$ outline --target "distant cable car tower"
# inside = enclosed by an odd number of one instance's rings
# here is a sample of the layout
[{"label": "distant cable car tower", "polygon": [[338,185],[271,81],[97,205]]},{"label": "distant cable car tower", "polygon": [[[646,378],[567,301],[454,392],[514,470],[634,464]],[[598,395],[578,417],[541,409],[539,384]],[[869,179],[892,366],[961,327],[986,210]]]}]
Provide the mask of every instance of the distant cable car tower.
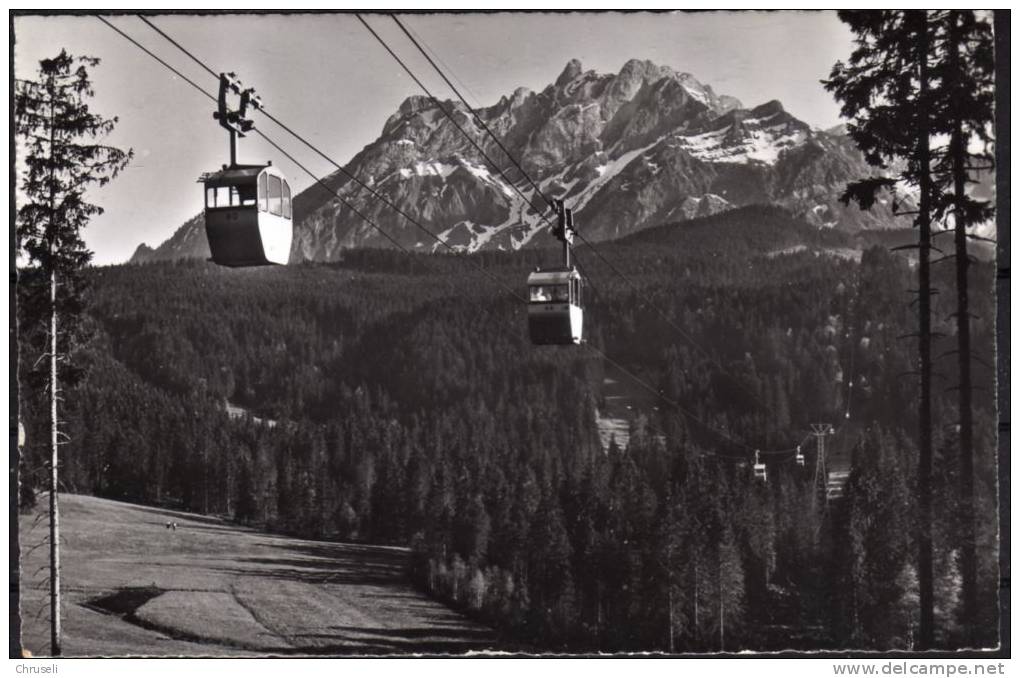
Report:
[{"label": "distant cable car tower", "polygon": [[[246,117],[248,107],[262,109],[261,101],[252,88],[245,89],[234,73],[220,74],[218,110],[212,115],[230,134],[230,163],[218,171],[205,173],[198,179],[205,187],[204,220],[212,261],[223,266],[234,267],[286,264],[289,259],[293,230],[293,213],[290,187],[284,175],[269,163],[262,165],[242,165],[237,163],[237,138],[254,129],[254,123]],[[229,92],[239,96],[238,109],[230,109],[227,100]]]},{"label": "distant cable car tower", "polygon": [[539,269],[529,275],[527,283],[529,288],[528,318],[529,322],[529,333],[532,343],[538,345],[569,345],[580,344],[583,339],[583,311],[581,303],[582,278],[571,262],[571,247],[575,232],[573,223],[572,210],[565,208],[562,200],[552,200],[557,214],[557,222],[552,229],[553,235],[563,243],[563,267]]}]

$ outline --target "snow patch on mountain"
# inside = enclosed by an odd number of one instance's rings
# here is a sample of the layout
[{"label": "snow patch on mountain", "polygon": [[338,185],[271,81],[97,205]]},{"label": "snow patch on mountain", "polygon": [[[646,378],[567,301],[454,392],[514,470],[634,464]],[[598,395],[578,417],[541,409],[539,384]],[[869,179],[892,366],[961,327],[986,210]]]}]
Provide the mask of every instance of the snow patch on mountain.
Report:
[{"label": "snow patch on mountain", "polygon": [[603,165],[596,167],[597,177],[588,184],[573,200],[573,209],[578,213],[590,200],[597,193],[639,156],[643,156],[663,141],[664,137],[660,137],[648,145],[634,149],[623,154]]},{"label": "snow patch on mountain", "polygon": [[[574,211],[581,230],[594,239],[614,238],[661,223],[710,214],[737,206],[764,202],[782,205],[818,227],[883,228],[894,223],[892,199],[868,213],[841,208],[837,201],[847,182],[868,170],[859,153],[848,138],[812,129],[785,111],[775,99],[747,110],[738,100],[714,92],[691,75],[645,61],[629,60],[617,75],[585,71],[575,59],[555,82],[538,93],[523,89],[478,112],[539,187],[540,196],[499,151],[495,155],[509,178],[489,166],[427,97],[409,96],[385,123],[381,136],[351,159],[343,171],[365,179],[370,192],[337,173],[323,180],[356,208],[371,213],[381,229],[411,247],[421,239],[406,219],[375,203],[377,193],[427,224],[459,250],[509,249],[553,243],[543,235],[552,219],[543,197],[564,199]],[[295,197],[293,260],[332,260],[348,247],[387,245],[376,232],[334,198],[317,189]],[[135,260],[209,256],[201,216],[187,223],[155,251],[140,248]],[[460,104],[451,104],[474,138],[484,145],[489,143]],[[902,211],[916,200],[910,187],[898,187],[896,202]],[[428,239],[420,248],[439,251]]]},{"label": "snow patch on mountain", "polygon": [[414,164],[413,168],[402,168],[398,171],[403,178],[410,178],[413,174],[419,176],[439,176],[445,178],[458,168],[456,166],[437,161],[431,161],[425,162],[419,161]]},{"label": "snow patch on mountain", "polygon": [[800,145],[808,138],[808,133],[800,129],[790,130],[788,125],[782,124],[766,127],[759,127],[748,123],[755,123],[766,119],[746,119],[743,128],[748,132],[742,139],[733,140],[733,125],[693,135],[676,135],[678,140],[684,149],[696,158],[709,162],[746,164],[752,162],[774,166],[783,150]]}]

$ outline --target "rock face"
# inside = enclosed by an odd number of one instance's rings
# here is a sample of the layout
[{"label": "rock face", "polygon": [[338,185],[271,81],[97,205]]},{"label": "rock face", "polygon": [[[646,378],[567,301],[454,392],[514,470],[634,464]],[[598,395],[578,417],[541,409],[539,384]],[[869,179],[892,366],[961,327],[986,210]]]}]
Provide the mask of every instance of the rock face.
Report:
[{"label": "rock face", "polygon": [[[847,182],[872,173],[842,129],[816,130],[791,115],[775,100],[750,108],[683,73],[647,61],[631,60],[615,75],[585,70],[576,59],[569,62],[554,83],[537,93],[522,87],[477,113],[547,198],[562,198],[574,209],[576,226],[590,239],[613,238],[668,221],[691,218],[749,204],[778,204],[817,226],[852,230],[895,225],[890,204],[867,212],[843,206],[838,200]],[[345,168],[453,246],[471,251],[487,248],[510,249],[553,242],[540,235],[548,215],[545,200],[460,102],[442,101],[456,125],[429,98],[413,95],[385,122],[380,137],[355,156]],[[334,196],[316,185],[296,197],[292,261],[336,259],[345,247],[393,245]],[[339,171],[324,181],[403,245],[424,251],[440,247],[434,240]],[[208,255],[200,215],[185,224],[156,250],[138,248],[133,261]],[[499,171],[456,128],[463,128]]]}]

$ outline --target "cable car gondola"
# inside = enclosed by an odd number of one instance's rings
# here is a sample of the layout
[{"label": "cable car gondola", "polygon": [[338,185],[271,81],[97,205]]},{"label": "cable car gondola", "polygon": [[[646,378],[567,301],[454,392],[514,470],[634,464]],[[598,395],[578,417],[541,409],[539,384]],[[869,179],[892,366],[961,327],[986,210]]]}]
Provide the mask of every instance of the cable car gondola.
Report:
[{"label": "cable car gondola", "polygon": [[557,269],[539,269],[528,276],[529,298],[528,314],[529,322],[529,333],[532,343],[539,345],[564,344],[578,344],[582,342],[583,319],[583,311],[581,307],[581,276],[575,268],[559,268]]},{"label": "cable car gondola", "polygon": [[[230,164],[217,171],[204,174],[198,179],[204,186],[205,199],[204,220],[212,261],[222,266],[241,267],[288,263],[293,233],[293,214],[290,188],[283,173],[269,163],[258,165],[239,165],[236,160],[236,139],[255,127],[245,116],[248,107],[261,108],[261,102],[252,89],[244,89],[233,73],[220,75],[218,109],[213,115],[230,134]],[[240,96],[239,109],[233,110],[227,106],[228,90]]]},{"label": "cable car gondola", "polygon": [[767,482],[767,474],[766,465],[760,461],[760,450],[755,451],[753,470],[755,479],[763,482]]},{"label": "cable car gondola", "polygon": [[563,243],[564,261],[563,266],[553,268],[539,269],[529,275],[527,282],[529,290],[528,307],[529,337],[534,345],[575,345],[583,342],[583,311],[581,301],[582,276],[570,263],[570,248],[574,235],[572,211],[564,208],[562,200],[554,200],[558,218],[557,225],[553,227],[553,235]]},{"label": "cable car gondola", "polygon": [[292,205],[290,188],[283,174],[270,164],[264,165],[233,165],[203,176],[199,179],[205,186],[205,228],[213,262],[223,266],[238,267],[288,263],[292,238]]}]

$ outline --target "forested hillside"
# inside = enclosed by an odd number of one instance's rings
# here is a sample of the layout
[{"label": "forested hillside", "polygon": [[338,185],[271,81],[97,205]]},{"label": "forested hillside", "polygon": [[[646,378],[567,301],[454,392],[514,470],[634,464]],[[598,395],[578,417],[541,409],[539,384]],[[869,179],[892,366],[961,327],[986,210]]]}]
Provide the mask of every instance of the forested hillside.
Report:
[{"label": "forested hillside", "polygon": [[[231,271],[198,261],[93,268],[87,377],[64,395],[68,420],[62,477],[69,491],[211,513],[305,537],[412,544],[416,555],[415,582],[429,592],[545,649],[701,651],[830,647],[909,648],[914,635],[917,581],[910,555],[917,409],[908,289],[915,286],[908,258],[877,244],[895,235],[821,231],[777,208],[750,207],[651,229],[598,248],[628,279],[622,279],[586,246],[576,251],[587,276],[586,333],[595,347],[532,347],[527,340],[525,307],[489,276],[522,293],[527,271],[558,256],[549,249],[474,254],[486,276],[458,257],[350,249],[338,263]],[[997,541],[992,371],[977,366],[976,424],[981,605],[986,646],[996,643]],[[951,645],[959,588],[953,487],[955,398],[939,389],[936,473],[936,603],[945,645]],[[659,406],[636,417],[627,449],[603,449],[595,426],[606,366],[600,350],[664,396]],[[854,459],[843,498],[829,503],[814,485],[814,442],[804,443],[805,466],[795,465],[792,454],[769,458],[767,483],[753,480],[747,448],[788,449],[804,439],[812,422],[831,422],[840,428],[827,444]],[[991,265],[973,267],[974,345],[982,363],[993,364]],[[31,501],[31,477],[44,474],[46,416],[24,394],[29,436],[26,500]],[[952,269],[937,266],[937,329],[951,336]],[[955,383],[953,358],[939,362],[947,390]]]}]

